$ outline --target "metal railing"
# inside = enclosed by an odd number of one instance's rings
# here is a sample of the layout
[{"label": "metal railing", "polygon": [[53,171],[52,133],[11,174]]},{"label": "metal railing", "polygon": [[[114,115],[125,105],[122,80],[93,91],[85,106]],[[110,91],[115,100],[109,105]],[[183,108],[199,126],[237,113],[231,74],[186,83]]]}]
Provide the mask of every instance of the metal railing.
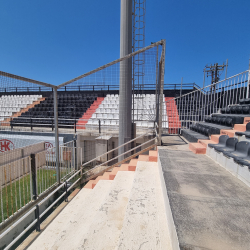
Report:
[{"label": "metal railing", "polygon": [[[91,92],[100,91],[118,91],[119,89],[119,84],[108,85],[106,84],[98,84],[94,82],[88,85],[80,84],[82,85],[75,85],[65,86],[62,88],[58,89],[58,91],[69,92],[82,92],[87,91]],[[36,86],[30,87],[13,87],[9,86],[11,87],[0,87],[0,93],[4,94],[23,93],[31,93],[29,94],[36,93],[49,92],[53,92],[53,88],[51,88],[40,86],[34,87]],[[182,88],[183,89],[189,89],[200,88],[197,84],[193,83],[182,83],[184,84],[176,83],[170,83],[164,85],[164,90],[177,90]],[[144,89],[142,90],[155,90],[155,84],[144,84],[142,88]],[[137,90],[140,91],[140,89]]]},{"label": "metal railing", "polygon": [[167,112],[168,120],[170,130],[170,133],[179,133],[181,129],[189,128],[191,124],[193,124],[197,122],[204,121],[206,116],[210,116],[211,114],[220,112],[221,109],[227,107],[231,105],[235,105],[239,104],[240,99],[248,98],[249,94],[249,71],[245,71],[243,72],[213,84],[173,99],[166,101]]},{"label": "metal railing", "polygon": [[[90,161],[83,164],[79,170],[75,169],[68,175],[64,176],[64,182],[60,184],[50,193],[43,199],[33,207],[14,223],[8,228],[0,235],[0,240],[10,232],[14,228],[32,213],[35,213],[36,217],[15,239],[13,239],[11,243],[3,249],[9,249],[22,237],[31,229],[35,227],[37,231],[40,231],[40,221],[52,207],[56,205],[63,197],[66,202],[70,190],[81,180],[85,182],[103,173],[109,169],[118,166],[142,153],[143,153],[158,145],[158,138],[159,136],[156,129],[150,130],[134,139],[99,156]],[[40,207],[57,192],[62,189],[63,190],[59,197],[42,212],[38,211]],[[116,153],[120,147],[124,147],[128,150],[124,153],[110,158],[103,162],[99,162],[103,157],[107,157],[116,151]],[[136,147],[136,141],[140,140],[146,136],[153,137],[144,142]],[[67,147],[65,145],[61,148]]]},{"label": "metal railing", "polygon": [[[0,205],[1,210],[0,217],[0,226],[11,218],[31,202],[37,199],[42,195],[50,190],[57,185],[57,172],[56,165],[55,148],[49,148],[48,150],[37,153],[11,162],[0,166],[0,198],[1,196]],[[81,167],[82,159],[82,149],[80,148],[74,147],[74,142],[68,142],[68,143],[61,145],[59,150],[60,154],[59,161],[60,165],[59,166],[61,181],[65,180]]]},{"label": "metal railing", "polygon": [[[91,119],[72,119],[58,118],[58,125],[59,129],[73,130],[74,133],[87,129],[88,130],[93,130],[101,132],[102,131],[107,131],[107,130],[111,131],[118,130],[119,125],[118,123],[112,124],[113,123],[107,124],[105,118],[99,119],[101,118],[95,118],[95,123],[91,122]],[[0,130],[9,130],[20,129],[20,128],[32,131],[37,130],[48,130],[54,131],[55,127],[54,118],[45,118],[23,117],[18,117],[17,120],[4,121],[0,122],[1,125]],[[154,128],[154,120],[149,119],[145,120],[134,120],[135,123],[137,123],[137,130],[145,130],[149,128]],[[150,114],[145,114],[146,117],[150,116]],[[114,119],[112,122],[116,122]],[[152,117],[153,119],[153,113]]]}]

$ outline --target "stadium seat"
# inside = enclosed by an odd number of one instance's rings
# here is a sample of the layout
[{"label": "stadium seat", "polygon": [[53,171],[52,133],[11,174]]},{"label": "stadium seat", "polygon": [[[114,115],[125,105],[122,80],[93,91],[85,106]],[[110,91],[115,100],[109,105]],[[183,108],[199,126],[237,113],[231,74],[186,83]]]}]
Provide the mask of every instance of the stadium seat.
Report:
[{"label": "stadium seat", "polygon": [[226,140],[226,144],[225,147],[218,147],[217,149],[215,148],[216,151],[224,153],[224,152],[228,152],[229,153],[235,151],[236,145],[238,143],[238,139],[236,138],[229,138]]}]

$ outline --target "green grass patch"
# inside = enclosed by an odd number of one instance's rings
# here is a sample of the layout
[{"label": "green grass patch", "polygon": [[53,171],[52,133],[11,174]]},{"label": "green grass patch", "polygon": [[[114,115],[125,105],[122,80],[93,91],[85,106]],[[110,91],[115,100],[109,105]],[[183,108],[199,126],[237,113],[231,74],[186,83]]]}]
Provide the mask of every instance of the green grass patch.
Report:
[{"label": "green grass patch", "polygon": [[[0,223],[7,219],[21,208],[27,204],[32,200],[32,189],[30,181],[30,174],[27,175],[17,180],[13,181],[2,188],[0,192]],[[57,178],[56,174],[56,170],[52,169],[53,170],[43,169],[39,169],[37,172],[37,194],[39,195],[56,183]]]}]

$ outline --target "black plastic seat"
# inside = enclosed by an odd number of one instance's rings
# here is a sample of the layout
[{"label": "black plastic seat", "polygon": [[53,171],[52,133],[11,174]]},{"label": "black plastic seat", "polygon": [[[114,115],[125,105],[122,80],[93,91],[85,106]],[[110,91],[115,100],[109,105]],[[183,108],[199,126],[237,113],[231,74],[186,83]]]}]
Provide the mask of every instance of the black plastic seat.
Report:
[{"label": "black plastic seat", "polygon": [[227,146],[226,145],[226,142],[229,137],[228,135],[221,135],[219,138],[219,143],[217,144],[209,144],[207,145],[211,148],[216,148],[214,149],[218,148]]},{"label": "black plastic seat", "polygon": [[230,114],[230,108],[228,106],[226,109],[226,113],[229,114]]},{"label": "black plastic seat", "polygon": [[248,151],[250,147],[250,142],[245,141],[241,141],[236,144],[236,148],[235,151],[231,152],[223,152],[224,155],[228,157],[230,157],[236,159],[247,157]]},{"label": "black plastic seat", "polygon": [[233,119],[228,117],[227,117],[225,121],[225,124],[223,125],[231,127],[233,126]]},{"label": "black plastic seat", "polygon": [[236,113],[238,114],[242,114],[243,112],[243,107],[239,105],[237,106],[236,107]]},{"label": "black plastic seat", "polygon": [[222,108],[221,111],[222,114],[225,114],[226,112],[226,108]]},{"label": "black plastic seat", "polygon": [[231,152],[235,151],[236,145],[238,143],[238,139],[236,138],[229,138],[226,140],[226,144],[225,147],[218,147],[217,149],[215,148],[216,151],[224,153],[225,152]]},{"label": "black plastic seat", "polygon": [[242,112],[245,114],[249,114],[250,112],[250,107],[248,106],[242,106]]},{"label": "black plastic seat", "polygon": [[231,106],[230,109],[230,113],[235,114],[236,112],[236,106]]},{"label": "black plastic seat", "polygon": [[212,121],[212,117],[209,116],[205,118],[205,122],[207,122],[211,123]]},{"label": "black plastic seat", "polygon": [[248,150],[247,156],[242,158],[236,158],[234,161],[239,164],[241,165],[245,165],[248,166],[249,170],[250,168],[250,147]]}]

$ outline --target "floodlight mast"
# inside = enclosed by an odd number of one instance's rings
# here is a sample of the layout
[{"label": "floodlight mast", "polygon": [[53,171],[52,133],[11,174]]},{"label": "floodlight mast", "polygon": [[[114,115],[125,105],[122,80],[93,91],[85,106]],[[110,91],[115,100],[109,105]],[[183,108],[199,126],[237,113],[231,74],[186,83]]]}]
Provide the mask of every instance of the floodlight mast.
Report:
[{"label": "floodlight mast", "polygon": [[[132,125],[131,127],[132,119],[131,121],[132,113],[132,58],[128,58],[130,59],[125,60],[120,63],[120,77],[119,100],[119,146],[125,143],[131,139],[131,133]],[[132,0],[121,0],[121,12],[120,35],[120,57],[123,57],[131,53],[132,53]],[[118,152],[120,155],[128,149],[121,147]]]}]

